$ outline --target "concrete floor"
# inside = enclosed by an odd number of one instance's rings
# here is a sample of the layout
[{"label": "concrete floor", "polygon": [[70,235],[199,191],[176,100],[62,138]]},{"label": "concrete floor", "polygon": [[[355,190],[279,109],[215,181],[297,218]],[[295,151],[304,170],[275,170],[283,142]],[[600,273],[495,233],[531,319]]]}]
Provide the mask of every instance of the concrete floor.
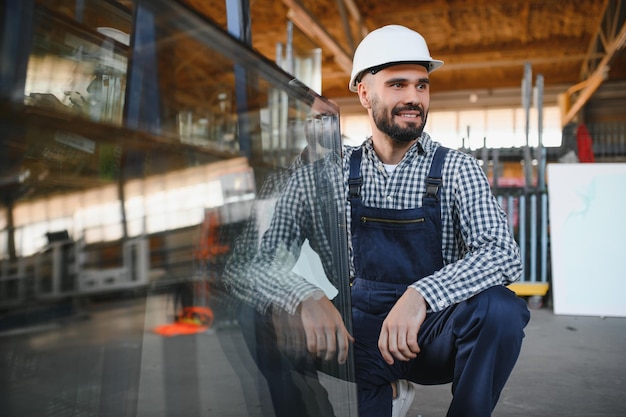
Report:
[{"label": "concrete floor", "polygon": [[[22,321],[18,326],[8,324],[17,322],[13,316],[0,319],[0,415],[4,417],[82,416],[183,416],[271,416],[271,406],[265,385],[255,369],[236,324],[218,320],[215,327],[204,333],[186,336],[162,337],[151,331],[158,325],[172,322],[173,307],[169,296],[155,295],[147,298],[128,298],[92,301],[81,310],[82,314],[49,316],[47,320]],[[557,316],[548,308],[533,310],[521,356],[496,409],[493,417],[626,417],[626,319],[570,316]],[[444,417],[450,397],[450,385],[419,387],[409,417]],[[324,376],[322,380],[329,391],[338,416],[355,416],[353,385]]]},{"label": "concrete floor", "polygon": [[[556,316],[548,308],[532,310],[531,320],[526,329],[526,337],[519,360],[502,394],[493,416],[498,417],[607,417],[626,416],[626,319],[570,316]],[[445,416],[445,408],[450,398],[450,387],[420,387],[413,405],[414,415],[429,417]]]}]

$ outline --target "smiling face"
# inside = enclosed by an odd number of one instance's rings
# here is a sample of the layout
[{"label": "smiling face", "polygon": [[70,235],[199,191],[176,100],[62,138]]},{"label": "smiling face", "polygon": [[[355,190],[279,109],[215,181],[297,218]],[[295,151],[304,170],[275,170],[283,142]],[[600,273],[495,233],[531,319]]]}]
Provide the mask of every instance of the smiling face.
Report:
[{"label": "smiling face", "polygon": [[369,111],[376,129],[393,141],[401,143],[412,142],[420,137],[426,123],[430,100],[428,72],[423,66],[416,64],[404,64],[385,68],[375,74],[365,74],[358,90],[361,102]]}]

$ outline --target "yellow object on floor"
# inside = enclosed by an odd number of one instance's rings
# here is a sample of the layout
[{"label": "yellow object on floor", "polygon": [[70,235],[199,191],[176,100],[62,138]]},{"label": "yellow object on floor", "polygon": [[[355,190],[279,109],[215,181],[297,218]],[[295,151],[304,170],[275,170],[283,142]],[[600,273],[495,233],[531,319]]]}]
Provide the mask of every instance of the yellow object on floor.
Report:
[{"label": "yellow object on floor", "polygon": [[509,285],[508,288],[515,292],[519,296],[545,296],[549,288],[549,284],[541,282],[533,283],[525,283],[514,283]]}]

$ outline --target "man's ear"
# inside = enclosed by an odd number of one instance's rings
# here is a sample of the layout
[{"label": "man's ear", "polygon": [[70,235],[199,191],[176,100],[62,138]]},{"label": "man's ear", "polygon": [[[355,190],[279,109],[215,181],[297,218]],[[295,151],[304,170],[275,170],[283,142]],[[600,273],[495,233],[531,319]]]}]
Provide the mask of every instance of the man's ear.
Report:
[{"label": "man's ear", "polygon": [[371,108],[368,89],[366,84],[362,82],[360,82],[357,87],[358,89],[357,93],[360,101],[363,107],[367,109]]}]

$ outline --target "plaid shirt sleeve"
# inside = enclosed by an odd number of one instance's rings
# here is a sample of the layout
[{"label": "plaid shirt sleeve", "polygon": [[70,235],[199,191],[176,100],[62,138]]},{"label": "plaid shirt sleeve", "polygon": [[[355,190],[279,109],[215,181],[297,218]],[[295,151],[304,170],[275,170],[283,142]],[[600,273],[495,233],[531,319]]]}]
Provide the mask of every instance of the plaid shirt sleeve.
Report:
[{"label": "plaid shirt sleeve", "polygon": [[[253,210],[254,215],[249,221],[246,232],[241,237],[225,269],[225,281],[231,294],[264,313],[272,304],[292,314],[304,299],[321,290],[301,276],[292,271],[299,257],[303,243],[306,238],[322,260],[325,272],[332,280],[333,272],[331,246],[325,238],[323,216],[320,207],[319,185],[320,166],[312,165],[303,165],[292,171],[288,177],[284,176],[280,180],[280,184],[271,195],[273,213],[262,213]],[[254,217],[259,216],[271,216],[271,221],[267,230],[260,230],[259,221]],[[324,174],[334,171],[331,167],[322,165]],[[338,177],[333,180],[341,183],[340,172]],[[259,202],[267,197],[260,195]],[[339,195],[335,194],[334,200],[338,201]],[[332,201],[333,196],[324,196]],[[338,163],[337,170],[341,170]]]},{"label": "plaid shirt sleeve", "polygon": [[447,155],[442,174],[443,180],[441,207],[442,215],[442,250],[444,261],[444,267],[432,275],[415,282],[412,286],[424,296],[432,311],[439,311],[451,305],[462,301],[492,286],[509,284],[519,279],[522,272],[522,265],[518,246],[510,232],[506,216],[492,193],[487,179],[476,160],[471,156],[452,149]]}]

